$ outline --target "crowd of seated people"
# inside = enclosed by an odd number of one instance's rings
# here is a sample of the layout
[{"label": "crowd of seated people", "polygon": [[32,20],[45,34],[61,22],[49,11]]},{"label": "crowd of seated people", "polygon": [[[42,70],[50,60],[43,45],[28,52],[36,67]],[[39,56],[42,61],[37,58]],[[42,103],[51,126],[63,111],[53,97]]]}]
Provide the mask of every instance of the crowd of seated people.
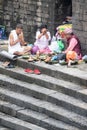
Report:
[{"label": "crowd of seated people", "polygon": [[[41,25],[39,29],[36,33],[35,39],[36,38],[35,42],[32,44],[27,44],[24,39],[23,28],[21,24],[17,24],[17,25],[15,29],[16,30],[12,30],[9,36],[8,52],[9,54],[13,54],[18,56],[22,56],[23,55],[28,54],[30,55],[28,61],[34,61],[33,56],[37,55],[36,56],[38,59],[41,55],[45,55],[45,59],[44,60],[46,63],[50,61],[58,61],[58,62],[62,60],[66,62],[67,62],[68,66],[71,65],[72,61],[74,61],[81,60],[82,58],[81,47],[80,42],[77,36],[73,33],[71,21],[72,21],[71,17],[67,17],[66,21],[62,23],[64,24],[55,28],[57,29],[56,34],[52,37],[50,32],[47,26],[48,25]],[[67,26],[65,25],[70,24]],[[66,28],[63,28],[64,27]]]}]

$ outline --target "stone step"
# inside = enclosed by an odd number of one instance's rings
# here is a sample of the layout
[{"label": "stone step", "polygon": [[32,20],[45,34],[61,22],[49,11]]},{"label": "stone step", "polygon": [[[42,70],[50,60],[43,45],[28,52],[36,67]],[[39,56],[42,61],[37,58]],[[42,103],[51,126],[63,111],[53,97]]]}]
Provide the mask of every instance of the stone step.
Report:
[{"label": "stone step", "polygon": [[0,45],[8,45],[8,40],[0,40]]},{"label": "stone step", "polygon": [[33,69],[35,68],[39,68],[41,71],[43,73],[50,76],[55,77],[59,79],[61,79],[69,81],[76,83],[80,85],[84,85],[87,86],[87,74],[86,72],[79,69],[75,67],[73,68],[74,67],[70,68],[67,68],[67,66],[62,66],[58,64],[50,65],[43,62],[34,62],[36,63],[27,62],[27,60],[22,59],[18,59],[17,61],[17,65],[23,68],[27,68],[28,67]]},{"label": "stone step", "polygon": [[[34,84],[25,83],[25,82],[10,78],[9,78],[6,76],[1,75],[0,84],[1,86],[0,87],[13,91],[19,93],[29,96],[35,97],[35,98],[47,101],[52,103],[63,107],[69,110],[71,110],[81,115],[87,116],[87,103],[86,103],[82,101],[69,96],[60,92],[52,90],[42,87],[39,86]],[[3,90],[2,88],[1,90]]]},{"label": "stone step", "polygon": [[6,114],[0,112],[0,123],[6,127],[8,127],[14,130],[47,130],[44,128],[42,128],[38,126],[28,122],[24,121],[21,120],[15,117],[10,116]]},{"label": "stone step", "polygon": [[87,118],[82,116],[80,116],[80,115],[65,109],[64,108],[48,102],[46,101],[44,101],[37,99],[21,94],[11,91],[4,89],[0,89],[0,99],[7,101],[8,101],[17,105],[30,109],[34,110],[41,113],[46,114],[46,115],[58,120],[60,120],[66,123],[70,124],[83,130],[87,130]]},{"label": "stone step", "polygon": [[[82,100],[86,102],[87,102],[87,88],[83,86],[78,85],[71,82],[65,81],[61,79],[62,80],[58,79],[57,79],[53,77],[48,76],[43,74],[39,75],[31,74],[27,74],[26,71],[25,73],[23,68],[21,68],[17,67],[13,69],[6,69],[2,66],[0,66],[0,70],[1,74],[4,74],[16,79],[18,79],[18,80],[30,83],[34,84],[33,83],[44,87],[50,89],[63,92],[64,93],[73,97],[74,95],[74,97]],[[2,75],[0,76],[1,78],[2,76]]]},{"label": "stone step", "polygon": [[0,130],[13,130],[8,128],[7,128],[0,125]]},{"label": "stone step", "polygon": [[7,114],[15,117],[22,120],[26,121],[30,123],[32,123],[39,126],[43,126],[42,127],[47,129],[48,130],[79,130],[79,129],[73,126],[71,126],[61,121],[53,119],[54,118],[49,118],[47,115],[40,113],[37,112],[29,109],[26,109],[22,107],[20,107],[14,104],[12,104],[8,102],[2,101],[0,99],[0,111]]}]

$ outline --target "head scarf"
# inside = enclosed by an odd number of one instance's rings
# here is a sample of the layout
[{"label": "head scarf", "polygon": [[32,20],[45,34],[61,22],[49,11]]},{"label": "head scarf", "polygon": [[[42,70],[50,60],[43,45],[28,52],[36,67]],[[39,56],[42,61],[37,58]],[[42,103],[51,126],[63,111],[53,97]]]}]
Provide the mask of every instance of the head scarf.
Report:
[{"label": "head scarf", "polygon": [[66,28],[64,31],[65,34],[72,34],[73,32],[71,28]]}]

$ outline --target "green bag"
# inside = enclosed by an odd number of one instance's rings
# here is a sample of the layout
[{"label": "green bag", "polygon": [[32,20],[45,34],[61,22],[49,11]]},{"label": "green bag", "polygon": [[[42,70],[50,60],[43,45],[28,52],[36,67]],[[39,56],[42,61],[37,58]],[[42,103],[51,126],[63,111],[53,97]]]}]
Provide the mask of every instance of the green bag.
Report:
[{"label": "green bag", "polygon": [[62,40],[58,40],[57,43],[60,51],[63,51],[64,49],[64,44]]}]

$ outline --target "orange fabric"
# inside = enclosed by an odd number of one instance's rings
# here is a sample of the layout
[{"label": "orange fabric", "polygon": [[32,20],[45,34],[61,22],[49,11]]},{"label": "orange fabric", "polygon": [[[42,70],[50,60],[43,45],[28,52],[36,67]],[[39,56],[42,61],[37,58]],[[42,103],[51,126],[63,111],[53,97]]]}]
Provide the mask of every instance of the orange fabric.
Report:
[{"label": "orange fabric", "polygon": [[66,57],[67,61],[72,60],[73,60],[77,59],[77,55],[75,51],[69,51],[66,53]]}]

